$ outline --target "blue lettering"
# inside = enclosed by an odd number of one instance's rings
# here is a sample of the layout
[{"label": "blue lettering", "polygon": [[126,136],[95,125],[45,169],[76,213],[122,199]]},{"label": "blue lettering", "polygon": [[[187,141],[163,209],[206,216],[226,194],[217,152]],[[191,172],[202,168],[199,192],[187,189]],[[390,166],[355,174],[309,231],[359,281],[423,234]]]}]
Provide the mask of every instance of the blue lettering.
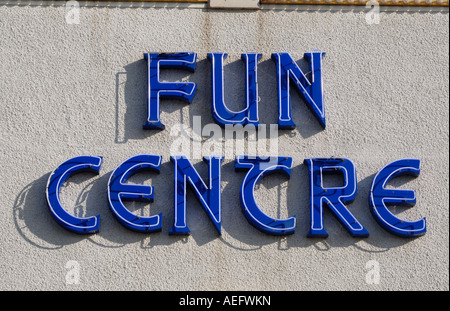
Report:
[{"label": "blue lettering", "polygon": [[205,157],[204,160],[209,165],[209,188],[201,178],[198,173],[188,159],[184,156],[172,156],[171,160],[174,164],[174,192],[175,196],[174,200],[174,224],[169,234],[189,234],[190,231],[187,225],[186,212],[186,194],[187,182],[188,180],[209,217],[213,222],[219,234],[221,234],[221,178],[220,173],[223,157]]},{"label": "blue lettering", "polygon": [[153,129],[162,130],[166,127],[160,122],[160,99],[178,99],[186,102],[190,104],[194,98],[197,88],[197,84],[188,82],[170,83],[162,83],[159,79],[161,69],[172,69],[187,70],[193,72],[195,71],[197,57],[197,53],[187,52],[185,53],[164,53],[160,54],[154,53],[147,53],[143,55],[147,61],[148,73],[148,112],[147,119],[144,125],[144,129],[149,130]]},{"label": "blue lettering", "polygon": [[276,64],[277,68],[278,94],[279,118],[278,122],[280,129],[294,129],[296,126],[292,119],[291,113],[290,92],[290,82],[293,81],[297,90],[303,98],[308,106],[316,117],[324,129],[326,127],[324,106],[323,101],[322,72],[322,58],[326,54],[318,50],[303,54],[310,65],[311,78],[309,80],[306,76],[288,53],[284,52],[272,54],[272,58]]},{"label": "blue lettering", "polygon": [[[327,237],[323,222],[323,207],[327,205],[353,237],[368,237],[369,233],[350,212],[344,205],[353,201],[357,193],[356,172],[353,162],[344,158],[311,158],[304,161],[308,167],[311,191],[310,198],[311,223],[308,237]],[[221,165],[224,158],[219,156],[203,157],[209,168],[209,180],[208,187],[186,156],[172,156],[171,160],[174,164],[174,224],[169,234],[190,234],[186,219],[186,194],[188,181],[217,231],[221,235]],[[129,211],[123,204],[122,200],[143,200],[152,202],[154,197],[154,187],[126,183],[131,176],[139,171],[145,170],[160,171],[162,157],[154,155],[139,155],[126,160],[113,171],[108,182],[108,198],[111,210],[120,223],[132,231],[148,233],[162,231],[162,214],[146,217],[141,217]],[[426,233],[426,218],[412,222],[405,221],[393,215],[386,207],[390,204],[412,206],[416,203],[415,192],[410,190],[385,189],[386,184],[393,178],[403,174],[418,176],[420,172],[420,160],[412,159],[403,159],[389,164],[377,173],[372,184],[369,197],[370,208],[374,217],[383,228],[396,235],[403,237],[416,237]],[[281,172],[290,177],[292,166],[292,157],[282,157],[237,156],[235,163],[235,171],[247,171],[240,189],[240,198],[243,212],[249,223],[261,231],[273,235],[286,235],[295,233],[296,216],[285,219],[274,219],[263,213],[257,204],[254,195],[255,185],[265,176],[274,172]],[[98,174],[103,161],[103,157],[81,156],[70,159],[63,163],[50,175],[46,190],[47,201],[51,214],[60,225],[70,231],[80,234],[90,234],[99,232],[100,215],[84,218],[75,217],[67,212],[60,203],[59,194],[62,184],[74,174],[86,171]],[[323,187],[324,173],[342,173],[344,177],[344,185],[340,187]]]},{"label": "blue lettering", "polygon": [[[308,237],[327,237],[328,235],[324,228],[323,219],[323,206],[327,205],[353,237],[365,237],[370,236],[368,232],[348,210],[344,204],[352,202],[356,196],[357,190],[356,170],[353,164],[350,160],[341,158],[314,158],[305,160],[305,164],[308,165],[309,171],[311,193],[310,197],[311,217],[311,226]],[[342,187],[328,188],[323,187],[323,172],[340,172],[344,173],[345,186]]]},{"label": "blue lettering", "polygon": [[91,234],[99,231],[100,215],[86,218],[76,217],[68,213],[63,207],[59,199],[60,189],[65,181],[74,174],[87,171],[98,174],[102,163],[102,157],[84,156],[79,156],[71,159],[63,163],[50,175],[46,189],[46,194],[48,206],[53,217],[61,226],[70,231],[80,234]]},{"label": "blue lettering", "polygon": [[292,165],[292,158],[288,157],[270,157],[266,158],[245,156],[236,157],[235,169],[238,171],[248,170],[242,184],[240,192],[241,204],[244,214],[249,222],[255,227],[261,231],[273,235],[284,235],[293,234],[295,230],[296,222],[295,216],[284,220],[271,218],[260,210],[256,202],[254,195],[254,189],[256,184],[267,174],[275,172],[281,172],[290,177]]},{"label": "blue lettering", "polygon": [[144,217],[138,216],[127,209],[121,200],[136,200],[141,201],[146,200],[152,202],[154,198],[154,187],[143,185],[126,184],[126,182],[131,176],[139,171],[146,170],[151,170],[159,173],[161,164],[162,157],[151,155],[138,155],[127,160],[117,167],[115,171],[111,174],[108,185],[108,197],[111,210],[121,224],[134,231],[147,233],[161,231],[162,226],[161,222],[162,214],[149,217]]},{"label": "blue lettering", "polygon": [[420,160],[414,159],[402,159],[389,164],[377,173],[373,181],[370,192],[369,201],[371,210],[374,217],[383,228],[389,232],[402,237],[413,237],[420,236],[426,233],[426,218],[412,222],[403,220],[395,216],[388,210],[387,205],[408,206],[414,206],[416,202],[415,192],[411,190],[386,189],[386,184],[395,177],[406,174],[407,175],[418,176],[420,173]]},{"label": "blue lettering", "polygon": [[209,53],[207,58],[211,61],[212,84],[212,109],[214,118],[217,124],[223,127],[227,124],[242,124],[240,125],[252,124],[256,126],[259,124],[258,109],[258,93],[257,70],[257,64],[262,55],[263,54],[250,53],[242,54],[242,59],[245,63],[246,67],[246,107],[244,110],[237,112],[232,111],[226,106],[224,98],[224,80],[223,63],[228,54],[222,53]]}]

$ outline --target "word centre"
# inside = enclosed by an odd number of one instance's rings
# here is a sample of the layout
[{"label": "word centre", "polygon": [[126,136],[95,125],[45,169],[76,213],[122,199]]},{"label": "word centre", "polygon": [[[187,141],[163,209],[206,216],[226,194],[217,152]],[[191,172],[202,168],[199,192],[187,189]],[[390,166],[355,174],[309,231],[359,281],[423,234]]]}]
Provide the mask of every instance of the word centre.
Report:
[{"label": "word centre", "polygon": [[[345,206],[353,201],[357,194],[357,177],[354,163],[347,158],[331,158],[312,158],[303,160],[309,171],[310,203],[310,228],[307,237],[328,237],[323,221],[323,210],[326,206],[353,237],[368,237],[369,233]],[[174,169],[174,197],[173,201],[174,213],[174,222],[169,234],[176,235],[188,235],[186,196],[188,185],[195,194],[219,235],[221,234],[221,166],[224,158],[220,156],[210,156],[203,159],[208,167],[209,176],[206,181],[202,178],[186,156],[170,156]],[[128,229],[143,233],[158,232],[162,230],[162,214],[146,217],[138,216],[126,208],[123,200],[140,200],[152,202],[154,198],[155,187],[151,186],[126,183],[131,176],[143,170],[151,170],[159,173],[163,156],[143,154],[132,157],[122,163],[111,173],[106,190],[110,209],[119,222]],[[426,218],[416,221],[407,221],[399,218],[388,210],[388,205],[413,206],[416,202],[415,192],[411,190],[386,189],[386,184],[394,177],[405,174],[416,176],[420,175],[420,159],[401,159],[385,166],[374,176],[369,195],[369,206],[372,214],[381,227],[393,234],[409,238],[426,234]],[[296,215],[284,220],[270,217],[259,208],[255,198],[255,186],[265,176],[275,172],[281,173],[290,178],[294,160],[290,157],[237,156],[235,160],[235,170],[246,172],[239,191],[240,200],[243,214],[251,225],[263,232],[272,235],[289,235],[295,233],[296,223]],[[48,207],[55,220],[64,228],[78,234],[89,234],[98,233],[100,226],[100,215],[82,218],[69,214],[62,205],[59,198],[61,187],[68,178],[74,174],[86,171],[99,173],[104,158],[96,156],[81,156],[70,159],[59,166],[49,177],[46,189]],[[331,173],[341,174],[344,178],[344,186],[336,187],[324,187],[324,174]]]}]

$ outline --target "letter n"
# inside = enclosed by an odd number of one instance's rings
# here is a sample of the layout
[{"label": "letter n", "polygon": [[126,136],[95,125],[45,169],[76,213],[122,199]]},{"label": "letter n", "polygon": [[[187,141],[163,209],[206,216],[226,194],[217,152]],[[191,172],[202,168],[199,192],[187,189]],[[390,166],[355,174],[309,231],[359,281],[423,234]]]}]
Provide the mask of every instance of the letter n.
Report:
[{"label": "letter n", "polygon": [[[272,58],[276,64],[277,68],[278,95],[279,117],[278,122],[280,129],[294,129],[296,126],[292,119],[291,113],[290,92],[290,82],[292,81],[300,95],[302,96],[308,106],[323,128],[326,127],[323,97],[322,70],[322,58],[326,54],[319,50],[313,50],[312,52],[303,54],[305,58],[308,61],[310,70],[306,75],[292,58],[289,53],[283,52],[272,54]],[[310,78],[307,78],[308,73],[310,73]]]},{"label": "letter n", "polygon": [[174,225],[168,234],[189,235],[190,231],[187,225],[186,212],[186,198],[187,182],[191,185],[207,214],[214,224],[219,234],[221,234],[221,177],[220,173],[223,157],[216,156],[210,157],[204,157],[204,161],[209,165],[209,185],[208,187],[188,159],[184,156],[172,156],[171,160],[174,164]]}]

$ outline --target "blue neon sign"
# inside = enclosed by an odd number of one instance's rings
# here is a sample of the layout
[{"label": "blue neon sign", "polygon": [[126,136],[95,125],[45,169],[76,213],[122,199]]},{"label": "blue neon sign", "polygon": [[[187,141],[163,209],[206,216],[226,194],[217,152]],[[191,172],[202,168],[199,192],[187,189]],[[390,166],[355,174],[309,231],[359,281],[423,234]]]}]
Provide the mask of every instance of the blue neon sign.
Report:
[{"label": "blue neon sign", "polygon": [[[322,60],[326,53],[319,50],[313,50],[303,56],[309,64],[309,73],[304,73],[288,52],[273,53],[272,58],[277,68],[278,105],[279,111],[278,124],[280,129],[293,129],[297,126],[291,118],[290,85],[292,81],[294,86],[323,128],[326,128],[325,111],[323,97]],[[185,52],[181,53],[144,53],[148,71],[148,101],[147,105],[148,115],[143,129],[152,130],[164,130],[165,126],[160,119],[160,99],[176,99],[192,103],[198,86],[191,82],[168,82],[162,83],[159,78],[161,69],[175,69],[195,72],[197,54],[193,52]],[[228,108],[224,99],[224,64],[227,54],[222,52],[207,53],[211,64],[212,114],[216,123],[223,127],[228,124],[234,125],[259,124],[258,105],[259,98],[258,93],[258,62],[263,54],[249,53],[242,54],[241,58],[245,63],[246,90],[245,99],[245,108],[240,111],[233,111]]]},{"label": "blue neon sign", "polygon": [[162,214],[149,217],[138,216],[128,210],[123,203],[123,200],[127,200],[146,201],[153,202],[154,196],[154,187],[139,185],[127,184],[127,180],[134,174],[143,170],[150,170],[159,173],[162,159],[160,156],[148,155],[138,155],[127,160],[116,168],[111,175],[108,184],[108,199],[111,210],[118,220],[126,227],[134,231],[146,233],[161,231],[162,225]]},{"label": "blue neon sign", "polygon": [[195,71],[197,57],[197,53],[187,52],[185,53],[147,53],[143,55],[147,61],[148,75],[148,105],[147,103],[148,111],[147,119],[143,127],[145,130],[162,130],[166,128],[160,119],[160,99],[176,99],[184,101],[190,104],[194,98],[197,89],[197,85],[191,82],[181,83],[160,82],[160,69],[171,69],[186,70],[191,72]]},{"label": "blue neon sign", "polygon": [[102,157],[84,156],[79,156],[71,159],[61,164],[49,177],[46,189],[46,194],[49,210],[56,221],[67,230],[80,234],[90,234],[99,232],[100,220],[100,215],[84,218],[76,217],[68,213],[63,207],[60,201],[60,190],[64,182],[74,174],[84,172],[91,172],[98,175],[103,161]]},{"label": "blue neon sign", "polygon": [[259,157],[241,156],[236,158],[235,167],[237,171],[247,170],[248,171],[242,183],[240,192],[241,206],[244,214],[249,222],[255,227],[261,231],[273,235],[286,235],[294,233],[296,225],[296,220],[295,216],[288,219],[276,219],[272,218],[261,211],[256,202],[254,195],[255,186],[263,177],[271,173],[278,172],[284,173],[288,177],[290,177],[292,166],[292,158],[288,157],[269,157],[265,158]]},{"label": "blue neon sign", "polygon": [[[369,233],[350,212],[344,204],[350,203],[355,199],[357,192],[357,185],[356,170],[354,164],[349,159],[339,158],[314,158],[312,159],[306,159],[305,162],[309,169],[310,189],[311,193],[310,197],[311,223],[311,227],[308,236],[313,237],[327,237],[328,235],[324,228],[323,217],[323,211],[324,205],[328,207],[352,236],[357,237],[368,237]],[[323,172],[334,173],[342,172],[344,176],[345,185],[341,187],[327,188],[323,186]]]},{"label": "blue neon sign", "polygon": [[172,156],[171,160],[174,164],[174,217],[174,227],[170,230],[170,234],[187,235],[190,231],[187,225],[186,214],[186,195],[187,181],[191,185],[207,214],[214,224],[219,234],[221,234],[221,187],[220,166],[224,157],[205,157],[204,160],[209,166],[209,185],[208,187],[188,159],[184,156]]},{"label": "blue neon sign", "polygon": [[[328,208],[352,237],[368,237],[369,233],[351,212],[349,205],[357,196],[357,178],[355,164],[348,158],[306,158],[303,163],[309,169],[310,207],[310,227],[307,237],[327,237],[323,215],[324,208]],[[203,179],[185,155],[170,156],[174,169],[174,197],[173,201],[174,215],[173,226],[169,234],[188,235],[186,195],[188,189],[194,192],[218,234],[222,233],[221,176],[222,156],[203,157],[209,169],[208,178]],[[294,85],[322,127],[326,127],[322,74],[322,61],[325,54],[318,49],[304,55],[309,65],[310,72],[304,73],[287,52],[273,53],[272,58],[276,65],[279,116],[278,124],[281,129],[292,129],[296,127],[291,115],[290,85]],[[158,155],[143,154],[132,157],[123,162],[111,173],[107,188],[110,210],[119,222],[129,230],[144,233],[158,232],[162,230],[162,214],[145,217],[139,216],[128,210],[124,204],[124,200],[154,201],[155,187],[127,183],[130,177],[144,170],[151,170],[159,174],[163,157]],[[426,218],[415,221],[406,221],[392,214],[388,209],[388,205],[413,206],[416,202],[415,192],[410,190],[387,189],[386,184],[395,177],[405,174],[417,177],[420,173],[420,159],[400,159],[384,167],[375,175],[370,191],[368,204],[372,215],[382,228],[395,235],[408,238],[420,236],[427,232]],[[282,173],[290,179],[293,163],[292,157],[269,157],[238,155],[235,159],[235,170],[246,172],[239,193],[242,211],[249,224],[262,232],[272,235],[289,235],[294,233],[296,228],[296,215],[281,220],[270,217],[259,208],[255,198],[255,187],[261,179],[275,172]],[[193,52],[178,53],[146,53],[148,84],[147,118],[143,127],[147,130],[164,130],[165,126],[160,119],[160,100],[170,98],[192,103],[198,86],[190,82],[160,82],[160,69],[171,69],[195,71],[197,54]],[[246,53],[241,56],[246,65],[245,74],[246,79],[245,108],[240,111],[230,111],[224,99],[224,61],[228,54],[216,52],[207,54],[211,65],[212,97],[211,111],[215,121],[219,126],[252,124],[258,128],[258,62],[263,54]],[[77,217],[67,212],[62,205],[59,195],[63,183],[74,174],[87,171],[98,175],[104,158],[97,156],[78,156],[63,162],[49,177],[46,189],[48,207],[56,222],[69,231],[79,234],[92,234],[100,231],[100,215],[87,217]],[[344,185],[337,187],[324,187],[324,174],[339,173],[344,177]]]},{"label": "blue neon sign", "polygon": [[[345,205],[357,196],[356,173],[354,165],[349,159],[339,158],[311,158],[303,161],[309,167],[311,212],[311,226],[307,237],[328,237],[323,220],[323,209],[325,205],[336,215],[340,222],[353,237],[368,237],[369,233],[351,213]],[[171,156],[174,167],[174,225],[168,234],[187,235],[191,233],[187,225],[186,208],[186,194],[188,182],[220,236],[221,233],[221,165],[224,157],[217,156],[205,157],[204,161],[209,165],[209,175],[207,181],[203,180],[186,156]],[[140,217],[129,211],[123,204],[122,200],[154,200],[154,187],[128,184],[127,181],[130,176],[142,170],[152,170],[159,173],[162,157],[154,155],[139,155],[126,160],[111,173],[108,185],[108,198],[111,210],[121,224],[133,231],[148,233],[162,231],[162,214],[146,217]],[[241,205],[243,214],[251,225],[263,232],[272,235],[287,235],[295,233],[296,223],[296,215],[286,219],[275,219],[268,216],[258,207],[254,195],[255,185],[264,177],[275,172],[281,172],[290,178],[293,162],[291,157],[277,157],[237,156],[235,162],[235,171],[246,171],[240,190]],[[391,214],[385,205],[394,204],[412,205],[416,203],[415,191],[385,189],[386,183],[393,178],[402,174],[411,174],[417,176],[419,172],[420,161],[416,159],[402,159],[388,165],[377,173],[374,178],[370,192],[370,208],[374,217],[386,231],[402,237],[416,237],[426,233],[426,218],[413,222],[403,220]],[[82,218],[68,214],[59,200],[61,185],[73,174],[86,171],[98,174],[102,163],[102,157],[81,156],[69,160],[63,163],[50,175],[46,190],[48,206],[52,215],[61,226],[70,231],[80,234],[98,233],[100,226],[100,215]],[[342,171],[344,178],[344,187],[323,188],[323,172]]]},{"label": "blue neon sign", "polygon": [[252,124],[256,126],[259,124],[258,107],[258,97],[257,64],[262,55],[263,54],[251,53],[242,54],[242,59],[245,63],[246,71],[246,94],[245,98],[246,106],[244,110],[237,112],[231,111],[226,105],[224,101],[224,74],[223,69],[224,65],[224,61],[227,56],[225,53],[209,53],[207,58],[211,61],[212,89],[212,111],[216,123],[223,127],[227,124],[242,124],[240,125]]},{"label": "blue neon sign", "polygon": [[392,214],[386,206],[390,205],[413,207],[416,203],[416,199],[415,192],[411,190],[386,189],[386,184],[394,177],[402,175],[411,175],[415,177],[419,176],[420,172],[420,160],[414,159],[402,159],[389,164],[377,173],[373,181],[370,192],[369,201],[371,210],[374,217],[383,228],[396,235],[403,237],[413,237],[420,236],[426,233],[426,218],[416,221],[406,221],[399,218]]},{"label": "blue neon sign", "polygon": [[310,78],[307,77],[289,54],[284,52],[272,54],[272,58],[275,62],[277,67],[278,98],[279,116],[278,124],[281,129],[294,129],[296,126],[292,119],[291,113],[290,92],[290,82],[293,81],[296,89],[303,98],[323,128],[326,128],[325,113],[323,98],[322,67],[322,59],[326,54],[319,50],[313,50],[312,52],[303,54],[309,65]]}]

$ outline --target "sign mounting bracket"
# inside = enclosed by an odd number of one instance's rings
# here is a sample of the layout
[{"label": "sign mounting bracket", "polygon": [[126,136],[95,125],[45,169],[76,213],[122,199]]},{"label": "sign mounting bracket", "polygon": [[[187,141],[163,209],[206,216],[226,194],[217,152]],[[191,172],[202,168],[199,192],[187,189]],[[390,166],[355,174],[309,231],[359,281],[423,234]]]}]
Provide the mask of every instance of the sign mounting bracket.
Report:
[{"label": "sign mounting bracket", "polygon": [[260,9],[260,1],[258,0],[209,0],[209,8],[220,9]]}]

